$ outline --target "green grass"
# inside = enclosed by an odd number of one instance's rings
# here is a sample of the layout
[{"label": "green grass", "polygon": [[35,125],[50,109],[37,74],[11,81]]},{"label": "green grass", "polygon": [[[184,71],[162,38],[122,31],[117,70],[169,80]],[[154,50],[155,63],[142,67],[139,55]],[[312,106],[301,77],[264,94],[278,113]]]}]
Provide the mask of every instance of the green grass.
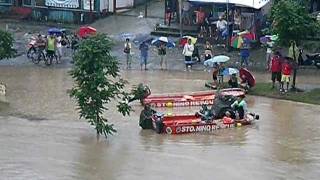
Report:
[{"label": "green grass", "polygon": [[289,91],[288,93],[284,94],[280,94],[279,90],[277,88],[271,89],[272,84],[270,83],[257,83],[255,87],[250,90],[248,94],[253,95],[262,96],[279,99],[289,100],[293,101],[306,103],[311,104],[315,104],[320,105],[320,88],[317,88],[310,91],[300,92],[295,92]]}]

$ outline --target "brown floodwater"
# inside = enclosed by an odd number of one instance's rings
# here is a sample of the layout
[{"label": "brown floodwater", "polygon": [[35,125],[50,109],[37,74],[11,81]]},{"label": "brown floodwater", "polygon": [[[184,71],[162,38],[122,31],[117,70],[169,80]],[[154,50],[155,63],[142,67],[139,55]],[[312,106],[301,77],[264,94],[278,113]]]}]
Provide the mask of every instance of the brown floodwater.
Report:
[{"label": "brown floodwater", "polygon": [[[260,97],[248,96],[248,103],[250,110],[259,114],[262,119],[254,125],[232,129],[221,130],[211,133],[180,135],[159,135],[150,130],[141,130],[138,124],[139,115],[142,108],[138,103],[133,103],[134,112],[129,116],[123,117],[112,108],[106,115],[119,131],[114,136],[110,136],[107,140],[103,138],[96,139],[95,130],[83,120],[78,120],[75,103],[68,96],[66,91],[72,87],[72,79],[67,75],[68,69],[56,69],[36,67],[22,68],[0,67],[0,81],[6,83],[8,90],[6,99],[7,103],[0,103],[0,179],[29,179],[36,180],[40,179],[49,180],[53,179],[96,180],[100,179],[117,180],[150,179],[154,180],[173,179],[242,179],[246,180],[319,179],[320,157],[320,106],[310,105]],[[146,72],[134,71],[121,73],[132,85],[141,82],[146,83],[150,86],[153,93],[166,93],[205,90],[204,83],[209,77],[203,72],[196,72],[188,73],[182,72],[150,71]],[[194,113],[198,107],[187,108],[161,109],[161,111],[177,113]],[[301,77],[315,84],[320,84],[315,78]],[[269,79],[263,75],[257,75],[257,79]]]}]

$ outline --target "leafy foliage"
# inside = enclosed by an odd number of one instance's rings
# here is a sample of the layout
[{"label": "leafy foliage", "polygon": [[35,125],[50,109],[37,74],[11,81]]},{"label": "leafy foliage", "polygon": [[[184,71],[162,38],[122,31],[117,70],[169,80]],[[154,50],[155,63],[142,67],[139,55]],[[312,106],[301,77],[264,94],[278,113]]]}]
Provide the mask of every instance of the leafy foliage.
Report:
[{"label": "leafy foliage", "polygon": [[7,58],[10,58],[14,56],[16,52],[12,47],[13,47],[13,44],[14,40],[11,34],[8,32],[1,30],[0,31],[0,60]]},{"label": "leafy foliage", "polygon": [[308,13],[304,6],[301,5],[298,1],[290,0],[280,0],[272,6],[272,11],[271,18],[273,21],[273,25],[272,29],[274,34],[278,34],[279,40],[280,45],[288,45],[289,41],[292,40],[298,42],[303,39],[309,35],[314,35],[316,32],[319,25]]},{"label": "leafy foliage", "polygon": [[136,100],[140,100],[141,103],[143,103],[143,99],[147,97],[147,96],[151,94],[151,92],[148,86],[144,85],[141,83],[132,87],[134,88],[132,89],[130,94],[134,96],[128,101],[130,102]]},{"label": "leafy foliage", "polygon": [[119,70],[119,64],[116,58],[110,54],[112,42],[106,35],[98,34],[82,41],[79,46],[78,50],[74,56],[74,68],[70,71],[71,75],[75,81],[75,85],[70,92],[70,96],[76,98],[79,108],[80,118],[87,119],[90,124],[94,126],[98,136],[102,134],[106,136],[115,132],[113,124],[108,124],[108,120],[102,116],[104,111],[108,110],[107,104],[114,100],[118,102],[117,109],[123,115],[128,115],[132,109],[128,104],[129,94],[123,90],[127,82],[120,77]]}]

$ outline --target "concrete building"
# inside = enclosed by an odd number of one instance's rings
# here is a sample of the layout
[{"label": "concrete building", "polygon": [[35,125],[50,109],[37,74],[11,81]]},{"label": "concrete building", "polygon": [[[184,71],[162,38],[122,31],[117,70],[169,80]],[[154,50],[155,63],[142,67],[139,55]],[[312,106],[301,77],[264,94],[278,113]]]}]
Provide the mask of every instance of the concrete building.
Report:
[{"label": "concrete building", "polygon": [[145,2],[145,0],[0,0],[0,13],[5,14],[15,14],[19,17],[24,18],[30,18],[42,21],[55,21],[59,22],[82,23],[87,23],[104,16],[110,13],[115,13],[118,9],[131,8],[141,3]]}]

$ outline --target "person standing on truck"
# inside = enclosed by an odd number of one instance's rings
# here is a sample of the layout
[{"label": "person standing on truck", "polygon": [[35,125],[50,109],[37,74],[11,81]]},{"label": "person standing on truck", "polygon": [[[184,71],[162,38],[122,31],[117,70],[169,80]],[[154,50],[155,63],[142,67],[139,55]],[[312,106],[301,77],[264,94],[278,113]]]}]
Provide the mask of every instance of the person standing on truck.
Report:
[{"label": "person standing on truck", "polygon": [[245,99],[245,95],[243,95],[239,96],[239,99],[237,100],[232,104],[231,103],[231,107],[235,109],[236,113],[237,114],[239,115],[237,116],[239,119],[243,119],[245,114],[248,112],[247,104],[245,100],[243,99]]}]

